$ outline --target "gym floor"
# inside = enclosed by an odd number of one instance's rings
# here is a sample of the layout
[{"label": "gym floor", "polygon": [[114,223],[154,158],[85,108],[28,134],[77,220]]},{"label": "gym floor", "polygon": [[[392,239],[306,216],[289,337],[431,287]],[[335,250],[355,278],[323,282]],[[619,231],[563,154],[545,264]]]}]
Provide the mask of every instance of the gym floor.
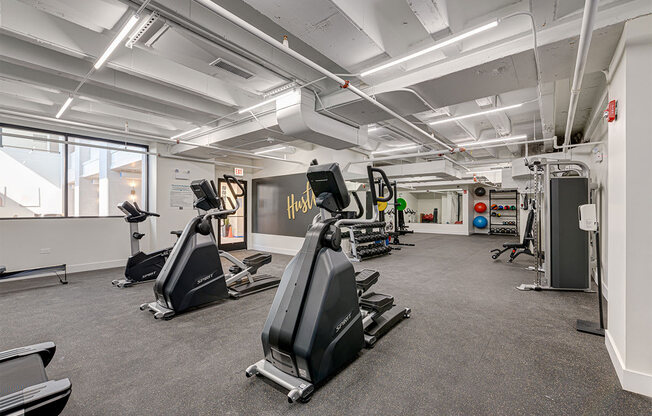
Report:
[{"label": "gym floor", "polygon": [[[355,268],[374,268],[381,271],[381,280],[372,290],[395,295],[396,303],[412,308],[412,318],[405,320],[329,382],[317,390],[308,404],[288,404],[284,394],[261,379],[245,379],[244,368],[262,358],[260,332],[273,297],[272,291],[220,303],[163,321],[156,321],[150,313],[137,310],[140,303],[153,300],[151,283],[125,289],[112,288],[110,281],[121,276],[121,269],[69,275],[70,285],[62,286],[54,278],[7,282],[0,285],[1,350],[51,340],[57,344],[57,352],[47,371],[51,378],[70,377],[74,389],[64,415],[238,415],[242,414],[281,415],[435,415],[563,415],[652,415],[652,399],[622,391],[604,345],[604,339],[574,331],[575,319],[596,319],[596,294],[561,292],[519,292],[514,286],[534,281],[533,273],[523,270],[532,260],[520,257],[515,264],[490,260],[489,250],[503,243],[506,237],[415,234],[403,239],[418,244],[391,255],[357,264]],[[280,275],[290,256],[274,255],[274,261],[260,272]]]}]

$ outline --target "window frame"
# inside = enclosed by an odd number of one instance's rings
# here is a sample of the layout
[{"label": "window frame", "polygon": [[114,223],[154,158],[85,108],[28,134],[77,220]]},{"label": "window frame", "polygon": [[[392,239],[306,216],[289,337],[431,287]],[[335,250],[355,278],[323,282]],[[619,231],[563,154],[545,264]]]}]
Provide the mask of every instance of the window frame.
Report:
[{"label": "window frame", "polygon": [[[98,219],[109,218],[124,218],[120,215],[97,216],[70,216],[68,210],[68,170],[69,146],[84,146],[77,143],[69,141],[69,139],[81,139],[103,143],[108,143],[120,145],[124,145],[141,148],[145,151],[149,153],[149,146],[144,144],[140,144],[96,137],[73,133],[64,132],[5,123],[0,123],[0,128],[8,128],[18,130],[57,135],[62,136],[65,142],[63,145],[63,166],[64,170],[62,191],[63,205],[63,215],[56,217],[52,216],[44,217],[15,217],[8,218],[0,217],[0,221],[11,220],[46,220],[69,219],[85,219],[94,218]],[[144,154],[145,163],[143,167],[145,170],[145,211],[149,210],[150,189],[149,154]]]}]

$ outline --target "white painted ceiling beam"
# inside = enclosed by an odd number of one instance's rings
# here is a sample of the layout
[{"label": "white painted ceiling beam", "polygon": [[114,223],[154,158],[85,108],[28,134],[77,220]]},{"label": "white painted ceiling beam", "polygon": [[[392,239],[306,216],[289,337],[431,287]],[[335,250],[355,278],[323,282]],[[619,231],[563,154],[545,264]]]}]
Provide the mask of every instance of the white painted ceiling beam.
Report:
[{"label": "white painted ceiling beam", "polygon": [[428,33],[433,34],[448,28],[448,21],[447,0],[406,0],[409,6]]},{"label": "white painted ceiling beam", "polygon": [[[246,31],[214,13],[192,0],[157,0],[147,8],[156,8],[162,15],[184,24],[190,24],[208,32],[221,42],[224,46],[245,56],[250,56],[255,61],[270,67],[279,73],[284,73],[290,78],[296,78],[307,82],[322,78],[321,74],[286,55],[277,52],[266,43],[254,37]],[[281,41],[284,35],[289,35],[288,31],[272,20],[271,15],[265,15],[252,7],[244,1],[231,1],[228,6],[230,11]],[[343,68],[338,66],[298,37],[290,36],[291,48],[323,66],[328,67],[337,72],[345,72]],[[313,84],[317,87],[324,89],[328,88],[337,89],[337,85],[328,81]],[[130,0],[119,0],[126,3]]]},{"label": "white painted ceiling beam", "polygon": [[[113,38],[113,34],[100,34],[48,14],[16,0],[0,0],[0,30],[10,34],[78,58],[92,60],[101,55]],[[233,85],[203,73],[193,70],[173,61],[151,54],[139,48],[118,48],[112,55],[106,66],[144,78],[154,80],[211,99],[228,106],[245,106],[254,104],[258,98]]]},{"label": "white painted ceiling beam", "polygon": [[[134,108],[125,108],[102,102],[91,100],[84,97],[80,97],[76,106],[77,110],[99,115],[105,115],[109,117],[117,117],[129,123],[129,125],[135,127],[136,123],[149,124],[159,127],[159,131],[174,131],[192,128],[191,124],[184,120],[172,118],[168,116],[161,116],[149,113],[145,113]],[[6,97],[10,100],[18,100],[30,102],[42,105],[51,108],[60,108],[66,96],[57,91],[40,88],[36,86],[20,82],[8,81],[0,78],[0,96]],[[15,104],[14,109],[19,107]],[[7,105],[11,105],[10,101]]]},{"label": "white painted ceiling beam", "polygon": [[[205,121],[214,119],[216,112],[231,112],[231,109],[208,99],[154,82],[116,71],[106,67],[104,70],[97,73],[82,87],[81,93],[95,99],[122,105],[135,107],[163,115],[167,114],[177,118],[182,118],[192,121]],[[74,90],[78,83],[88,70],[86,62],[34,44],[0,34],[0,76],[60,90],[65,94]]]},{"label": "white painted ceiling beam", "polygon": [[[77,101],[73,103],[67,111],[71,113],[69,119],[74,121],[118,129],[125,130],[125,119],[113,115],[99,114],[88,112],[87,103]],[[46,114],[51,107],[35,102],[28,101],[4,95],[0,95],[0,109],[5,110],[18,111],[22,114],[29,116]],[[136,132],[150,134],[158,136],[167,136],[170,132],[151,123],[143,123],[132,119],[129,123],[129,129]],[[56,126],[52,125],[51,129],[57,130]],[[0,119],[4,119],[1,115]]]},{"label": "white painted ceiling beam", "polygon": [[[375,94],[392,91],[457,72],[528,50],[532,50],[532,39],[530,29],[516,35],[505,38],[469,51],[431,64],[378,83],[366,90]],[[648,0],[634,0],[627,2],[620,2],[607,4],[598,10],[594,26],[595,30],[646,14],[652,13],[652,3]],[[581,19],[581,15],[571,17],[552,23],[538,32],[539,47],[573,37],[577,36],[579,26]],[[347,92],[339,91],[321,98],[326,108],[336,107],[349,102],[353,97]]]}]

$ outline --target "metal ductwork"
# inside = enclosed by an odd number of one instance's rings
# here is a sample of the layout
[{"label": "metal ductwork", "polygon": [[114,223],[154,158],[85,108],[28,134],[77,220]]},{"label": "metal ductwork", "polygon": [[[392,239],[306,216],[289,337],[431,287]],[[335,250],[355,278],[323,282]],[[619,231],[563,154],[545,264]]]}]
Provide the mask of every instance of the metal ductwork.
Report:
[{"label": "metal ductwork", "polygon": [[346,149],[367,144],[367,130],[356,128],[329,117],[321,115],[315,111],[315,95],[310,91],[303,88],[291,94],[283,96],[276,100],[276,116],[279,128],[287,135],[325,147],[337,150]]}]

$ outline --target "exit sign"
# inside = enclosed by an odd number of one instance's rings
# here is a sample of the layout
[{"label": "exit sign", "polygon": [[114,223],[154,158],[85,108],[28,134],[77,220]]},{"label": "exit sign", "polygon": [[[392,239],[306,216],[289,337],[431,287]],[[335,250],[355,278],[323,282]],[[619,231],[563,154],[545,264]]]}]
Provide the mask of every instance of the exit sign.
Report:
[{"label": "exit sign", "polygon": [[234,170],[234,176],[244,176],[244,169],[242,168],[235,167]]}]

